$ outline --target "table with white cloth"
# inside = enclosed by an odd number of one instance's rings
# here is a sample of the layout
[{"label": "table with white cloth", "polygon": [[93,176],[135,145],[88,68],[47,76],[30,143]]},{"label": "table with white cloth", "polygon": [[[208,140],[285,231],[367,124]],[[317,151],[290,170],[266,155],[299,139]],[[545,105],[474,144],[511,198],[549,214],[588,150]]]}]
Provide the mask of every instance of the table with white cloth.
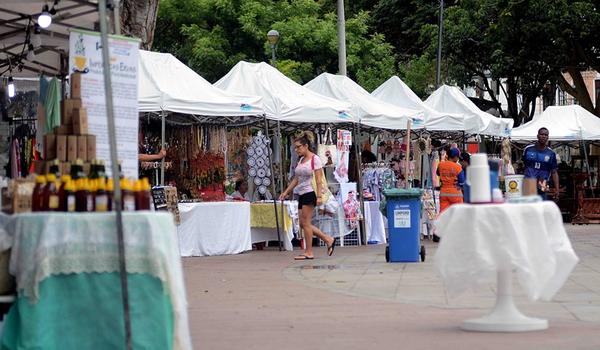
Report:
[{"label": "table with white cloth", "polygon": [[364,201],[364,211],[365,227],[367,239],[367,242],[376,242],[379,244],[385,244],[386,242],[385,223],[384,218],[380,210],[380,201]]},{"label": "table with white cloth", "polygon": [[492,313],[484,317],[465,321],[462,329],[474,331],[495,331],[506,332],[540,330],[548,327],[547,320],[525,317],[515,306],[512,297],[512,274],[515,273],[518,281],[530,300],[550,300],[562,286],[579,260],[574,252],[563,225],[561,213],[555,203],[547,201],[534,203],[469,205],[465,204],[453,205],[441,214],[436,223],[436,233],[442,238],[435,257],[435,265],[443,279],[450,295],[455,296],[470,288],[496,280],[497,286],[497,296],[496,305]]},{"label": "table with white cloth", "polygon": [[206,256],[236,254],[252,249],[250,222],[250,202],[232,201],[234,202],[211,202],[189,203],[179,203],[178,207],[180,212],[181,222],[177,229],[181,256]]},{"label": "table with white cloth", "polygon": [[[277,223],[279,226],[279,234],[284,248],[289,251],[293,250],[292,240],[294,237],[294,232],[298,232],[299,228],[298,219],[297,201],[284,201],[283,206],[278,201],[276,209],[272,202],[257,202],[251,204],[251,242],[255,243],[273,241],[278,241],[277,228]],[[275,218],[275,210],[277,213],[277,222]]]},{"label": "table with white cloth", "polygon": [[[1,349],[119,349],[125,346],[124,324],[115,213],[31,213],[0,217],[0,250],[11,249],[10,273],[16,277],[17,293],[15,301],[5,318],[1,342]],[[173,216],[168,213],[137,212],[123,214],[123,224],[133,349],[192,349],[187,318],[187,306],[181,261],[178,250]]]}]

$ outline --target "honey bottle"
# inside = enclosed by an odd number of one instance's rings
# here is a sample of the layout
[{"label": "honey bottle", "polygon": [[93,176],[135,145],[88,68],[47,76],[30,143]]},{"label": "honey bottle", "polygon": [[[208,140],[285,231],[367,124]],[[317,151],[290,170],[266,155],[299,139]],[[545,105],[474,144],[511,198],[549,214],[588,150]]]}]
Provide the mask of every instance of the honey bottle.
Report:
[{"label": "honey bottle", "polygon": [[88,197],[89,193],[88,186],[86,179],[80,178],[76,180],[76,212],[84,212],[88,211]]},{"label": "honey bottle", "polygon": [[66,212],[75,212],[76,210],[76,190],[75,183],[73,180],[69,180],[64,188],[64,201],[65,205],[64,207]]},{"label": "honey bottle", "polygon": [[150,210],[150,186],[147,178],[144,178],[135,182],[136,210]]},{"label": "honey bottle", "polygon": [[59,191],[60,183],[56,180],[56,176],[53,174],[49,174],[46,176],[47,182],[44,188],[42,210],[45,211],[58,211],[60,208],[60,204]]},{"label": "honey bottle", "polygon": [[96,212],[104,212],[108,211],[108,200],[109,202],[108,195],[106,189],[106,182],[104,178],[100,178],[96,180],[96,186],[95,201],[94,208]]},{"label": "honey bottle", "polygon": [[46,183],[46,176],[42,175],[36,176],[36,183],[32,195],[32,211],[37,212],[42,211],[43,205],[43,194]]},{"label": "honey bottle", "polygon": [[131,183],[126,177],[120,180],[122,199],[122,205],[123,211],[136,211],[136,199],[132,187]]},{"label": "honey bottle", "polygon": [[71,180],[70,175],[62,175],[61,178],[61,183],[58,194],[59,194],[59,211],[67,211],[67,199],[65,195],[65,189],[67,185]]}]

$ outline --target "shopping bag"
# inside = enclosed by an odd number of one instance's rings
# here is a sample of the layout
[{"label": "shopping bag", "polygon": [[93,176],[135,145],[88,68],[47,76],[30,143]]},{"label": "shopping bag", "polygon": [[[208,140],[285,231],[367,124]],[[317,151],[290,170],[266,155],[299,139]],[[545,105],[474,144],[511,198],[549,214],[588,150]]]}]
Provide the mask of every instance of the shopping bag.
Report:
[{"label": "shopping bag", "polygon": [[[329,189],[323,168],[316,170],[321,172],[322,176],[321,177],[322,181],[321,188],[321,201],[322,203],[326,203],[330,200],[328,199],[331,198],[332,194]],[[312,159],[311,157],[311,169],[313,170],[312,181],[312,187],[317,197],[319,197],[319,193],[317,191],[317,182],[316,177],[314,173],[315,169],[314,168],[314,155]]]},{"label": "shopping bag", "polygon": [[324,167],[335,167],[337,163],[337,146],[333,144],[331,133],[332,133],[330,128],[328,128],[324,136],[323,140],[323,144],[319,144],[317,148],[317,154],[320,158]]}]

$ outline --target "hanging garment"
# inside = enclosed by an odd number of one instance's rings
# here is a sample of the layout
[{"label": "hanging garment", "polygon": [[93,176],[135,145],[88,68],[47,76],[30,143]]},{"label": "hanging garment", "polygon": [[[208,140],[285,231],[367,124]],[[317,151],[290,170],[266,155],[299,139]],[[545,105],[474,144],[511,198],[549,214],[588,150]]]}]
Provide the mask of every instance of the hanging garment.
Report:
[{"label": "hanging garment", "polygon": [[54,128],[61,126],[61,115],[60,111],[61,91],[60,84],[57,78],[52,78],[49,83],[46,95],[45,102],[46,130],[47,133],[53,132]]}]

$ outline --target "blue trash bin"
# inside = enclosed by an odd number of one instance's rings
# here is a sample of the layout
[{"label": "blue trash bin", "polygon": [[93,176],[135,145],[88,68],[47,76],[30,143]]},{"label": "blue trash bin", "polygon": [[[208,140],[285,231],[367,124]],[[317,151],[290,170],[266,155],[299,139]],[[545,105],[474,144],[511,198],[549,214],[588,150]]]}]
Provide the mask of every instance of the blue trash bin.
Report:
[{"label": "blue trash bin", "polygon": [[386,213],[388,221],[388,231],[389,241],[388,245],[389,253],[389,262],[413,262],[424,261],[425,253],[424,247],[420,243],[420,235],[421,201],[422,190],[418,189],[394,189],[383,191],[386,198]]}]

